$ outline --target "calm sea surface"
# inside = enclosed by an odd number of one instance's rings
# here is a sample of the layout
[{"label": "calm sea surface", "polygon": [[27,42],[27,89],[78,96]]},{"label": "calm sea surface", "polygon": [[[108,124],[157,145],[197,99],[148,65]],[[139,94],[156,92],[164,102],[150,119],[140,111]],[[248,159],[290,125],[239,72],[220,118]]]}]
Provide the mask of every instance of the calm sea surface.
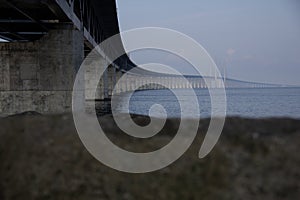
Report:
[{"label": "calm sea surface", "polygon": [[[261,88],[257,89],[226,89],[227,104],[227,116],[238,116],[254,118],[275,117],[283,117],[300,118],[300,88]],[[152,105],[157,104],[162,105],[167,113],[168,117],[180,117],[181,113],[178,98],[189,105],[185,110],[185,112],[194,114],[196,104],[193,101],[189,102],[191,98],[186,90],[182,89],[177,89],[177,98],[170,90],[151,90],[137,91],[131,96],[129,106],[129,113],[147,115]],[[211,116],[211,109],[210,96],[208,90],[204,89],[196,89],[195,91],[200,107],[200,112],[194,117],[198,117],[198,115],[205,118]],[[128,110],[122,106],[123,104],[121,99],[120,105],[116,108],[117,112],[128,112]],[[150,114],[159,117],[163,117],[163,112],[159,110]],[[129,97],[125,94],[122,98],[124,102]]]}]

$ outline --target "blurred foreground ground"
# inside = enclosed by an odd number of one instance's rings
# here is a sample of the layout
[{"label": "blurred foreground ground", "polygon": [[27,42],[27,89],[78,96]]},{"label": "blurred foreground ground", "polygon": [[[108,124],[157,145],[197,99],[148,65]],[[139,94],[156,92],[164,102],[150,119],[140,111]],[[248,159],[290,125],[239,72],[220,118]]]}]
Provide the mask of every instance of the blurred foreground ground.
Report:
[{"label": "blurred foreground ground", "polygon": [[[93,158],[83,146],[76,132],[71,115],[40,116],[36,115],[19,115],[0,119],[0,200],[13,199],[56,199],[72,200],[79,199],[135,199],[139,200],[148,199],[231,199],[262,199],[266,200],[287,199],[300,199],[300,121],[289,119],[250,119],[228,118],[220,140],[211,153],[205,159],[198,159],[198,154],[209,120],[201,120],[199,134],[190,149],[178,160],[170,166],[160,171],[144,174],[129,174],[116,171],[105,166]],[[178,120],[169,120],[161,133],[149,140],[133,139],[114,128],[111,117],[107,115],[99,119],[100,123],[106,127],[107,135],[111,140],[122,148],[139,152],[145,152],[157,149],[168,143],[172,138],[178,126]],[[149,120],[143,117],[134,116],[135,121],[140,124],[146,124]]]}]

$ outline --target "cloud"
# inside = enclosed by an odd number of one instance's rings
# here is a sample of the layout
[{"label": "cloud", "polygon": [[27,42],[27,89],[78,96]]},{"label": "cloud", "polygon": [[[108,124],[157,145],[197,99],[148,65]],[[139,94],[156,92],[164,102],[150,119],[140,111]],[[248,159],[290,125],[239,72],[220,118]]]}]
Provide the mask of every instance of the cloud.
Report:
[{"label": "cloud", "polygon": [[235,49],[230,48],[226,50],[227,55],[230,56],[234,55],[236,51]]}]

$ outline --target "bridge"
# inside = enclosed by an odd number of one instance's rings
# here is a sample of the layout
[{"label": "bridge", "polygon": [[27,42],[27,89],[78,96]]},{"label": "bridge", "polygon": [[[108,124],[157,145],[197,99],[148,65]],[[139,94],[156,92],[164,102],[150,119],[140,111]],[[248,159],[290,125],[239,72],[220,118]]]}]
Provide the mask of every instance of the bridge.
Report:
[{"label": "bridge", "polygon": [[[103,41],[119,32],[116,4],[115,0],[0,0],[0,38],[9,41],[0,43],[0,115],[7,115],[27,111],[36,111],[42,113],[57,113],[71,111],[71,99],[74,80],[77,71],[87,54],[96,46]],[[95,88],[94,83],[99,81],[94,79],[94,74],[98,73],[97,67],[85,73],[85,94],[87,100],[100,100],[109,99],[113,92],[119,93],[133,90],[137,84],[145,84],[139,89],[162,89],[160,85],[152,84],[146,80],[161,80],[171,88],[218,88],[223,78],[217,77],[185,76],[191,84],[186,84],[180,77],[173,75],[159,74],[150,72],[140,69],[141,74],[129,74],[126,79],[121,82],[115,87],[116,83],[123,75],[127,71],[133,68],[138,68],[125,53],[121,38],[118,38],[118,42],[113,46],[100,50],[101,65],[105,66],[112,63],[106,71],[104,76],[99,83],[96,97],[90,93]],[[224,79],[227,87],[267,87],[271,85]],[[121,51],[125,54],[111,63],[107,52]],[[204,79],[209,79],[206,85]]]},{"label": "bridge", "polygon": [[[283,87],[282,85],[263,83],[242,81],[234,79],[225,79],[222,77],[206,77],[191,75],[187,75],[181,76],[166,74],[153,74],[153,75],[141,73],[142,74],[127,74],[125,79],[120,81],[117,85],[111,85],[115,88],[109,88],[109,95],[111,95],[114,89],[116,93],[129,92],[134,91],[136,87],[140,90],[147,90],[166,89],[164,88],[173,89],[213,89],[224,88],[264,88],[279,87]],[[160,84],[155,84],[153,83],[162,83]],[[141,87],[137,87],[141,85]]]},{"label": "bridge", "polygon": [[[0,0],[0,37],[8,41],[5,43],[0,43],[0,112],[3,114],[10,114],[30,110],[34,110],[43,113],[53,113],[66,111],[70,111],[71,107],[71,97],[74,80],[76,73],[84,58],[95,46],[111,36],[119,33],[117,14],[116,7],[116,2],[111,0],[30,0],[26,1],[20,0]],[[121,73],[135,66],[126,55],[125,55],[114,61],[108,72]],[[110,51],[123,48],[121,38],[118,44],[108,49]],[[104,50],[101,54],[104,65],[110,61]],[[94,72],[87,72],[86,79],[93,75]],[[104,93],[101,98],[108,98],[108,94]]]}]

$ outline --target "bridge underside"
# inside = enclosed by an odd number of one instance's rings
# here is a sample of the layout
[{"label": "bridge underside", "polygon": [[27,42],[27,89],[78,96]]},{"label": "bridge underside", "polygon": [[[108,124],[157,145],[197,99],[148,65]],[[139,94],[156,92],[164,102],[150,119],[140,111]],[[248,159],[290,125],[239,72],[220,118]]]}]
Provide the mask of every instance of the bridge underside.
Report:
[{"label": "bridge underside", "polygon": [[[0,37],[10,42],[0,44],[0,115],[5,115],[28,111],[35,111],[43,113],[54,113],[71,111],[71,97],[75,75],[86,54],[98,44],[113,35],[119,33],[117,14],[115,1],[109,0],[32,0],[25,1],[21,0],[0,0]],[[116,73],[121,73],[122,63],[129,63],[127,55],[123,55],[120,59],[116,60],[106,73],[110,71]],[[100,99],[108,98],[111,93],[108,89],[108,83],[99,85],[101,91],[96,97]],[[104,66],[109,60],[104,49],[100,55]],[[86,73],[86,82],[93,78],[93,71]],[[119,43],[109,50],[122,49],[121,38]],[[87,98],[90,86],[87,83]]]},{"label": "bridge underside", "polygon": [[[118,33],[119,33],[118,21],[117,17],[115,1],[107,0],[31,0],[27,1],[21,0],[0,0],[0,37],[11,42],[22,42],[38,40],[45,35],[51,30],[62,27],[67,24],[73,24],[74,27],[83,32],[84,36],[85,48],[86,54],[95,46],[109,37]],[[122,47],[121,40],[119,46]]]}]

